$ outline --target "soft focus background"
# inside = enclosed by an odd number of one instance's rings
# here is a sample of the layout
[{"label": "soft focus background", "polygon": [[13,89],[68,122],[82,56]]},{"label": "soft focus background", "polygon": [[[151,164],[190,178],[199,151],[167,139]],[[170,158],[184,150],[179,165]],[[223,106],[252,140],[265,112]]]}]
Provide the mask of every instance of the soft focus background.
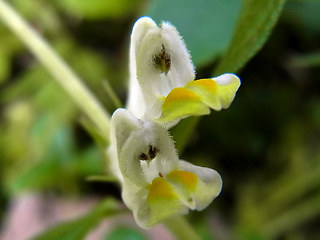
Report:
[{"label": "soft focus background", "polygon": [[[241,10],[241,0],[75,0],[10,0],[11,5],[44,37],[81,77],[110,113],[116,108],[108,95],[104,84],[107,80],[124,104],[127,94],[129,37],[134,22],[140,16],[149,15],[159,23],[164,20],[172,22],[184,38],[193,58],[198,78],[210,77],[224,70],[237,72],[242,80],[242,84],[234,101],[230,108],[201,118],[183,121],[173,131],[182,158],[197,164],[214,168],[222,175],[224,185],[221,194],[205,211],[192,213],[187,217],[203,238],[221,240],[234,239],[253,240],[280,239],[289,240],[320,239],[320,28],[320,0],[288,0],[271,34],[267,34],[251,55],[257,54],[243,67],[219,65],[230,44]],[[86,216],[54,230],[43,239],[61,239],[57,232],[78,227],[82,224],[97,225],[101,216],[89,210],[103,208],[103,204],[97,205],[100,200],[109,197],[120,199],[120,191],[117,184],[85,180],[88,176],[103,174],[104,170],[99,149],[79,121],[81,113],[67,95],[13,34],[0,21],[0,232],[4,239],[27,239],[62,221],[79,216]],[[173,239],[162,227],[146,232],[138,229],[128,213],[123,219],[109,217],[89,239],[122,239]],[[257,3],[257,9],[251,15],[263,15],[265,8]],[[242,26],[244,33],[251,30],[249,26]],[[253,47],[249,44],[245,45],[238,46],[244,49]],[[249,39],[257,37],[254,31]],[[233,41],[234,47],[239,42]]]}]

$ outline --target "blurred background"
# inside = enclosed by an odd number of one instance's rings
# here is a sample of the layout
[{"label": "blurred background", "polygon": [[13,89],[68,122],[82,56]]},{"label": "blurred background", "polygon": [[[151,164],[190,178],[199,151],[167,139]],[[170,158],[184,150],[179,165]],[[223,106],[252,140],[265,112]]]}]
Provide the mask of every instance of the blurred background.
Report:
[{"label": "blurred background", "polygon": [[[260,240],[270,239],[289,240],[320,239],[320,23],[320,0],[288,0],[272,33],[264,46],[238,73],[243,82],[234,101],[229,109],[187,122],[183,122],[172,130],[180,150],[181,158],[200,165],[214,168],[221,174],[224,184],[221,194],[205,211],[192,213],[187,217],[203,238],[220,240],[229,239]],[[60,221],[85,213],[101,199],[110,196],[120,199],[120,190],[117,184],[85,180],[88,176],[103,174],[104,170],[99,149],[79,121],[81,113],[68,96],[13,34],[0,22],[0,231],[6,239],[28,239]],[[149,0],[10,0],[10,4],[45,38],[79,75],[110,113],[116,109],[102,84],[107,80],[124,104],[126,100],[128,79],[128,57],[131,28],[138,17],[146,15],[151,16],[158,23],[164,20],[172,23],[183,36],[196,68],[198,78],[213,77],[214,70],[230,43],[242,5],[242,0]],[[152,237],[139,229],[128,220],[115,225],[110,231],[90,239],[148,239]],[[22,231],[21,225],[34,220],[33,230],[25,228],[18,238],[7,237],[15,231]],[[179,133],[186,126],[190,128],[189,134],[180,142]],[[154,239],[167,239],[164,235]]]}]

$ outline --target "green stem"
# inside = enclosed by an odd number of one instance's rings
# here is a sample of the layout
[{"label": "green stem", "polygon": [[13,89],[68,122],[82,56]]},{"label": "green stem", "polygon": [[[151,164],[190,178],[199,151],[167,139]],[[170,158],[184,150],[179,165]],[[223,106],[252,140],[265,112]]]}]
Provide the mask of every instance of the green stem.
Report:
[{"label": "green stem", "polygon": [[191,225],[187,222],[185,218],[181,217],[175,217],[177,218],[172,218],[165,221],[164,223],[166,226],[173,234],[176,238],[176,239],[181,240],[187,239],[190,240],[201,240],[200,236],[197,233]]},{"label": "green stem", "polygon": [[121,102],[121,101],[113,90],[109,82],[110,81],[103,81],[103,86],[108,95],[110,99],[113,103],[116,108],[122,108],[123,106]]},{"label": "green stem", "polygon": [[70,96],[76,104],[98,128],[102,133],[108,134],[109,128],[110,117],[101,104],[94,96],[78,77],[44,40],[40,35],[36,32],[21,18],[17,12],[4,1],[0,0],[0,18],[17,36],[30,50],[35,56],[46,68],[54,77],[58,83]]}]

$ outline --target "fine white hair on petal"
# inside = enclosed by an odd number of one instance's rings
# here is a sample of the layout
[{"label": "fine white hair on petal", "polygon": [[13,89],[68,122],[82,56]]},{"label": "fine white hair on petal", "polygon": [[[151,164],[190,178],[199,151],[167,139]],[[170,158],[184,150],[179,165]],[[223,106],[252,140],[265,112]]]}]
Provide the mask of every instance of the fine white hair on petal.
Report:
[{"label": "fine white hair on petal", "polygon": [[145,120],[153,120],[159,118],[161,114],[161,108],[163,101],[163,97],[166,97],[173,88],[184,86],[195,78],[194,67],[192,63],[190,54],[186,48],[185,44],[175,27],[167,22],[163,22],[160,28],[150,17],[142,17],[134,25],[131,37],[130,54],[130,86],[129,93],[128,108],[135,116]]},{"label": "fine white hair on petal", "polygon": [[[123,177],[130,179],[134,183],[138,186],[144,187],[146,184],[150,184],[155,177],[158,177],[159,172],[162,174],[166,174],[174,169],[178,167],[178,156],[173,141],[166,128],[157,123],[149,121],[142,121],[138,119],[126,109],[118,109],[112,116],[112,135],[113,147],[117,149],[115,156],[118,162],[118,165]],[[139,160],[139,156],[142,154],[150,154],[150,151],[154,151],[152,159]],[[142,164],[141,161],[148,161],[147,164]]]},{"label": "fine white hair on petal", "polygon": [[[191,60],[191,55],[187,49],[184,41],[175,27],[171,23],[167,22],[163,22],[161,28],[163,37],[166,41],[166,45],[172,57],[172,69],[170,79],[172,86],[171,90],[176,87],[183,87],[189,82],[195,79],[195,75],[194,66]],[[170,75],[170,72],[167,74]]]},{"label": "fine white hair on petal", "polygon": [[110,168],[114,176],[118,178],[121,183],[123,183],[123,177],[119,165],[119,154],[121,146],[123,146],[128,137],[130,132],[134,129],[139,129],[139,120],[130,115],[126,109],[121,108],[116,110],[113,114],[111,118],[110,145],[107,151],[109,156],[110,162]]},{"label": "fine white hair on petal", "polygon": [[147,32],[151,29],[158,29],[156,23],[149,17],[140,17],[136,22],[133,29],[131,36],[130,51],[129,68],[130,72],[129,91],[129,95],[127,105],[127,109],[129,109],[135,116],[139,118],[143,117],[146,108],[146,104],[141,91],[140,85],[138,81],[137,76],[136,52],[139,48],[143,38]]}]

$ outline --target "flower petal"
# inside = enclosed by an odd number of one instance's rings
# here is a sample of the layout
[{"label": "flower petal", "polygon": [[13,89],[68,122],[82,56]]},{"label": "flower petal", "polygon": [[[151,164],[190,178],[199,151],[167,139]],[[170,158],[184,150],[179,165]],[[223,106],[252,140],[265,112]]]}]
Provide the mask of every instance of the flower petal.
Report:
[{"label": "flower petal", "polygon": [[[195,205],[194,209],[199,211],[207,207],[219,194],[221,190],[222,186],[222,180],[218,172],[212,169],[204,167],[196,166],[192,164],[182,160],[180,160],[178,169],[182,171],[190,172],[196,175],[198,178],[197,184],[193,195],[189,194],[194,198],[192,200],[188,199],[189,202],[195,201]],[[190,193],[193,192],[189,190]]]},{"label": "flower petal", "polygon": [[[125,177],[129,178],[138,185],[144,186],[147,182],[139,164],[138,159],[135,163],[132,159],[138,156],[140,151],[144,151],[145,145],[143,141],[136,141],[136,137],[142,134],[143,126],[143,122],[134,117],[130,112],[125,109],[117,109],[113,114],[111,118],[111,145],[109,150],[117,151],[110,156],[116,159],[111,159],[112,165],[116,165],[120,172],[121,178]],[[112,168],[116,171],[116,167]]]},{"label": "flower petal", "polygon": [[134,211],[134,216],[139,226],[145,228],[149,228],[166,219],[166,218],[184,214],[188,212],[188,208],[183,204],[178,196],[173,190],[172,186],[163,178],[157,176],[153,181],[149,189],[147,196],[142,194],[138,195],[141,198],[136,202],[140,204],[138,206]]},{"label": "flower petal", "polygon": [[130,60],[130,94],[128,104],[128,109],[136,116],[144,120],[160,118],[162,101],[159,101],[159,97],[166,96],[173,88],[182,87],[187,83],[194,79],[194,68],[189,54],[181,37],[175,27],[168,23],[162,23],[160,28],[156,25],[152,19],[147,17],[142,17],[135,23],[131,37]]},{"label": "flower petal", "polygon": [[178,156],[172,139],[165,128],[159,124],[148,121],[142,121],[136,118],[128,111],[124,109],[119,109],[112,115],[112,131],[114,136],[113,141],[117,146],[117,156],[119,164],[119,168],[123,176],[129,179],[139,186],[143,187],[161,174],[165,174],[178,167]]},{"label": "flower petal", "polygon": [[162,112],[161,117],[157,120],[161,123],[169,122],[178,119],[191,115],[205,115],[210,113],[210,111],[206,105],[201,101],[201,98],[192,91],[186,88],[174,88],[169,94],[166,98],[162,106]]},{"label": "flower petal", "polygon": [[127,110],[123,109],[117,109],[113,114],[111,118],[110,129],[111,129],[110,134],[110,145],[107,150],[110,161],[110,168],[111,172],[114,176],[118,178],[121,183],[123,182],[123,177],[119,165],[119,161],[118,161],[121,148],[127,140],[132,131],[137,130],[141,128],[141,124],[138,119],[129,114]]},{"label": "flower petal", "polygon": [[171,172],[166,176],[167,179],[170,183],[175,192],[179,197],[183,203],[185,205],[189,208],[193,210],[197,207],[196,206],[195,195],[199,180],[196,174],[195,174],[191,172],[179,170],[175,170]]},{"label": "flower petal", "polygon": [[151,185],[135,195],[136,199],[135,201],[136,205],[133,209],[135,218],[140,227],[147,228],[151,227],[169,217],[188,213],[188,209],[201,210],[205,208],[211,203],[213,199],[219,195],[222,185],[222,181],[220,175],[214,170],[208,168],[195,166],[190,163],[180,160],[179,163],[179,168],[170,172],[164,177],[158,177],[153,180]]},{"label": "flower petal", "polygon": [[210,113],[210,108],[218,111],[224,108],[228,108],[233,100],[240,85],[240,80],[235,74],[223,74],[223,75],[210,79],[202,79],[189,82],[185,87],[173,89],[164,100],[162,107],[162,113],[158,121],[163,124],[169,122],[193,115],[194,116],[205,115]]},{"label": "flower petal", "polygon": [[228,108],[232,102],[235,96],[236,92],[240,86],[240,79],[236,75],[232,74],[224,74],[215,78],[207,79],[202,79],[190,82],[185,87],[192,91],[201,98],[201,101],[211,108],[217,111],[221,110],[223,108]]}]

